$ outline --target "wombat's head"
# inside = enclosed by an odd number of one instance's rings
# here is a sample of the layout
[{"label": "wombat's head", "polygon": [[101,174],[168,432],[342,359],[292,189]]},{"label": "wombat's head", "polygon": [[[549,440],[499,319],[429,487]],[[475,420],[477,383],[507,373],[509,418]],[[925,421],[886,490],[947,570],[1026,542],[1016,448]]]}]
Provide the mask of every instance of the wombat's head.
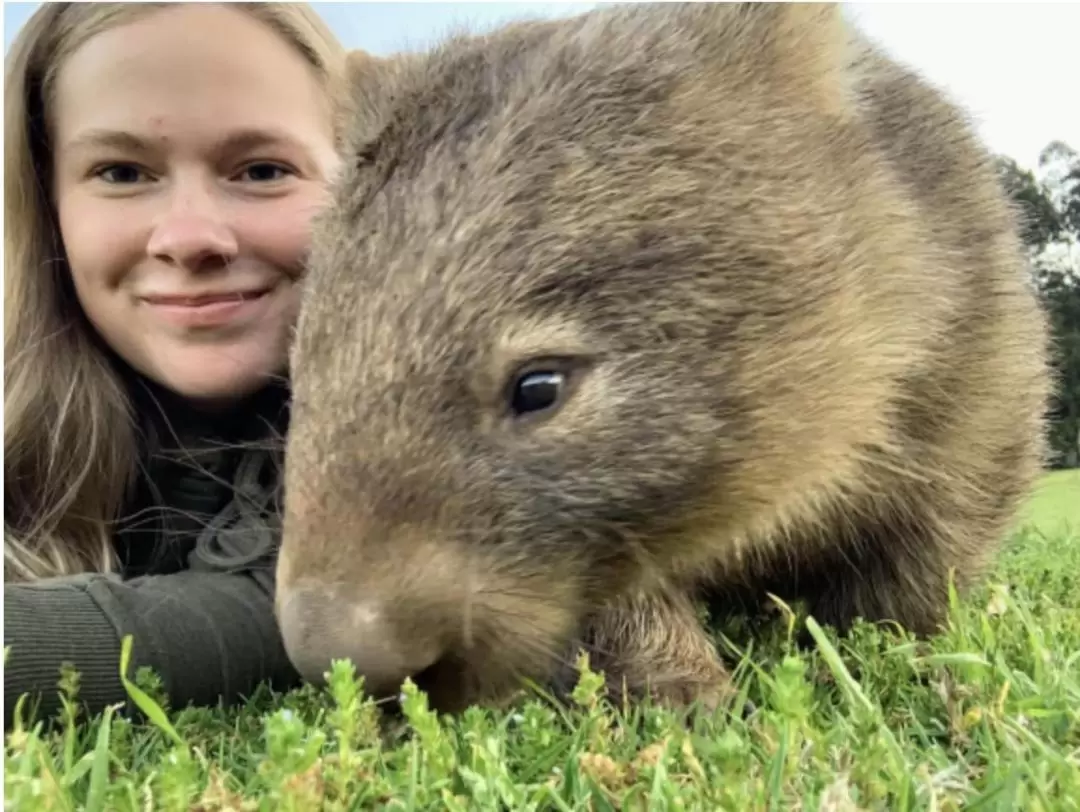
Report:
[{"label": "wombat's head", "polygon": [[[756,496],[739,486],[746,469],[778,449],[786,460],[793,438],[771,429],[765,406],[800,370],[817,364],[813,344],[767,349],[813,331],[796,323],[836,288],[830,242],[844,225],[835,171],[854,156],[833,151],[846,96],[828,56],[837,25],[833,12],[815,7],[698,5],[607,8],[574,19],[517,26],[492,36],[456,40],[357,85],[358,120],[334,206],[319,222],[292,360],[294,403],[287,450],[284,534],[278,579],[278,610],[287,650],[303,675],[318,681],[332,658],[352,658],[373,692],[393,691],[411,675],[443,709],[499,696],[524,676],[543,679],[557,665],[592,606],[663,572],[691,549],[706,523],[722,532]],[[815,437],[814,405],[793,425]]]}]

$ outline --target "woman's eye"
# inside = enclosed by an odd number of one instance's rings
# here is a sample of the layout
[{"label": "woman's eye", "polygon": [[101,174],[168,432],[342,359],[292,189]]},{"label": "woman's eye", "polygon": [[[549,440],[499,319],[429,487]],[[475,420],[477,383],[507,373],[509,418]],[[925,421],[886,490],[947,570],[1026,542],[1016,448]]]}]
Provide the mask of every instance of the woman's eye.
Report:
[{"label": "woman's eye", "polygon": [[115,164],[102,167],[93,173],[99,178],[110,184],[125,184],[136,183],[144,179],[142,172],[137,166],[129,164]]},{"label": "woman's eye", "polygon": [[242,179],[261,183],[280,180],[291,173],[288,169],[277,164],[264,162],[248,165],[241,173]]},{"label": "woman's eye", "polygon": [[565,383],[565,375],[560,371],[537,371],[522,375],[516,381],[511,393],[511,408],[515,415],[523,415],[540,411],[550,408],[558,402]]}]

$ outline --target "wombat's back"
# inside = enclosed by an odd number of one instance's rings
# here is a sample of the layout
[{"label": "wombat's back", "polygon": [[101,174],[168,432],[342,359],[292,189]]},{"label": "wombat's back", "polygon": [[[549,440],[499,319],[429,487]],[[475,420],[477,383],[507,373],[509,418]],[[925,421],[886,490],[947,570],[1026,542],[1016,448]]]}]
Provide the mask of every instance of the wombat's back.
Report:
[{"label": "wombat's back", "polygon": [[922,374],[905,376],[906,392],[897,415],[908,443],[903,452],[926,468],[950,472],[971,489],[960,486],[960,502],[984,506],[965,515],[981,514],[986,524],[972,530],[972,535],[997,539],[1045,464],[1044,416],[1051,385],[1047,362],[1048,334],[1017,227],[1017,212],[1008,201],[999,182],[991,153],[978,139],[964,112],[914,73],[867,46],[864,39],[852,36],[862,54],[852,65],[865,118],[919,216],[920,228],[941,264],[929,280],[939,296],[952,302],[929,345],[932,353]]},{"label": "wombat's back", "polygon": [[[936,381],[914,381],[913,389],[924,413],[963,412],[970,428],[960,436],[938,433],[948,447],[947,456],[967,448],[978,454],[986,441],[995,449],[987,458],[1023,481],[1035,476],[1044,462],[1043,415],[1049,391],[1046,324],[1038,303],[1015,219],[1017,214],[1003,193],[988,150],[977,140],[962,111],[910,71],[868,49],[856,64],[868,122],[915,205],[919,207],[926,237],[942,255],[950,271],[937,277],[937,285],[957,303],[944,337],[937,342],[944,376]],[[908,415],[915,436],[931,438],[934,423],[913,412]],[[990,489],[1010,501],[1010,486]]]},{"label": "wombat's back", "polygon": [[[857,445],[860,463],[833,491],[833,498],[787,523],[779,534],[771,527],[761,549],[774,548],[750,565],[763,578],[750,591],[760,596],[762,589],[807,599],[818,617],[845,627],[854,616],[897,619],[919,633],[933,630],[944,609],[943,573],[952,566],[961,588],[984,572],[1045,465],[1044,415],[1051,386],[1047,360],[1048,336],[1016,225],[1017,214],[1004,195],[987,148],[980,143],[964,111],[925,80],[878,49],[859,32],[848,29],[846,73],[855,106],[890,177],[889,185],[915,232],[897,247],[918,258],[919,270],[910,278],[923,292],[889,299],[878,317],[911,327],[907,348],[917,360],[895,371],[896,389],[881,413],[889,419],[888,442]],[[882,212],[881,234],[889,233],[893,212]],[[741,577],[732,582],[731,594],[745,593]]]}]

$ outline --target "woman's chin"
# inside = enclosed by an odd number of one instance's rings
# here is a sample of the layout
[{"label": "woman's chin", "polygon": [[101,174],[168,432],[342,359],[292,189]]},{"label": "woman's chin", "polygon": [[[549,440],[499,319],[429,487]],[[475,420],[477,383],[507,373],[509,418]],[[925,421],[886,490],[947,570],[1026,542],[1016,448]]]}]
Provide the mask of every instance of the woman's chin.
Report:
[{"label": "woman's chin", "polygon": [[225,408],[259,391],[272,382],[281,380],[285,373],[283,349],[276,342],[265,339],[261,342],[249,340],[230,347],[204,346],[175,349],[166,356],[153,359],[140,370],[158,383],[195,404],[200,404],[210,408]]}]

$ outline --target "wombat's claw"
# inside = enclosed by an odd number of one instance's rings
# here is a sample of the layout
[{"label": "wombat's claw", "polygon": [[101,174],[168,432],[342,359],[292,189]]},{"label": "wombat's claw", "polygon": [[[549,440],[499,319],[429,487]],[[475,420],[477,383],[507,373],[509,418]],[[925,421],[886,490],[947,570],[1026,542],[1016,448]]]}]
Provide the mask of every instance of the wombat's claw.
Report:
[{"label": "wombat's claw", "polygon": [[[621,706],[624,700],[640,701],[648,697],[653,703],[675,710],[684,709],[696,703],[708,713],[712,713],[734,692],[726,678],[711,680],[666,680],[646,686],[638,679],[629,679],[614,673],[606,676],[606,693],[609,701],[616,706]],[[579,675],[573,667],[564,667],[547,681],[546,689],[558,702],[569,702]]]},{"label": "wombat's claw", "polygon": [[686,680],[687,681],[672,681],[650,686],[647,693],[655,703],[672,710],[680,710],[696,704],[708,713],[713,713],[732,695],[733,691],[727,680],[711,681],[706,682]]}]

